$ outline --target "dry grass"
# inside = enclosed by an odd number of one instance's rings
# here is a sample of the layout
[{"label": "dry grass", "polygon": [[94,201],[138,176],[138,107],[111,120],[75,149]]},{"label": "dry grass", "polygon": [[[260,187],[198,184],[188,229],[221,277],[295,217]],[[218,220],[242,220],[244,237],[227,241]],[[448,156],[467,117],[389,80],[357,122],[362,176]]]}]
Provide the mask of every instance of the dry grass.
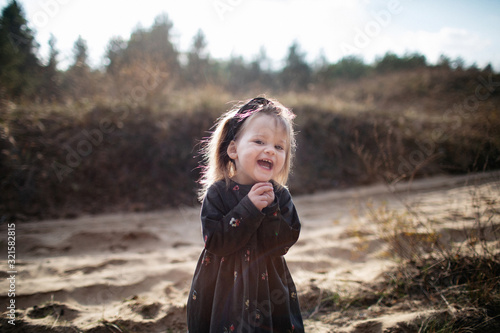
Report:
[{"label": "dry grass", "polygon": [[[168,90],[163,94],[155,94],[139,100],[96,99],[67,104],[39,104],[19,105],[3,102],[0,129],[1,172],[4,177],[0,185],[0,209],[10,218],[43,218],[122,210],[149,210],[177,204],[194,204],[198,174],[197,144],[206,136],[216,118],[236,101],[265,93],[267,91],[249,91],[243,96],[235,96],[215,86],[207,86],[202,89]],[[463,173],[498,168],[500,155],[500,120],[498,116],[498,92],[494,91],[474,112],[453,109],[455,104],[460,104],[475,94],[479,72],[444,72],[438,69],[428,68],[362,78],[358,81],[339,82],[328,88],[317,88],[301,93],[266,93],[293,109],[297,115],[298,149],[294,172],[290,178],[290,189],[295,195],[335,187],[344,187],[381,181],[392,182],[442,173]],[[104,124],[110,129],[97,144],[82,143],[82,155],[61,177],[61,168],[68,166],[68,146],[75,152],[80,141],[90,141],[81,133],[99,131]]]},{"label": "dry grass", "polygon": [[[370,201],[367,205],[369,224],[374,226],[377,235],[388,243],[388,253],[399,263],[395,268],[384,273],[382,281],[370,284],[362,283],[359,287],[359,292],[342,296],[338,293],[324,290],[320,292],[321,297],[312,315],[337,311],[341,313],[340,317],[347,317],[354,321],[361,311],[368,318],[379,316],[392,310],[409,310],[413,312],[434,310],[405,324],[401,323],[386,332],[427,332],[431,333],[463,332],[492,333],[500,330],[500,207],[496,195],[481,186],[470,192],[470,204],[462,207],[458,210],[447,209],[447,215],[428,214],[420,210],[417,204],[406,203],[400,209],[390,208],[384,203],[376,205]],[[313,305],[315,292],[311,290],[304,295],[305,304]],[[444,239],[449,230],[450,222],[458,231],[453,235]],[[361,241],[364,234],[359,234]],[[355,227],[352,235],[356,235]],[[461,232],[459,225],[463,225]]]}]

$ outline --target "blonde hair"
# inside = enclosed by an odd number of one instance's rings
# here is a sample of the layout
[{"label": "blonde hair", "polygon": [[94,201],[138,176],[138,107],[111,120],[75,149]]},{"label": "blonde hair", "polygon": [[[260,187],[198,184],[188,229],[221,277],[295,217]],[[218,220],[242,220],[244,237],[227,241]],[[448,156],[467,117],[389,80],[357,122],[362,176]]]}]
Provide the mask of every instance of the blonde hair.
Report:
[{"label": "blonde hair", "polygon": [[246,120],[255,115],[263,114],[273,116],[285,130],[289,138],[286,150],[286,154],[284,166],[274,180],[278,186],[285,187],[292,165],[292,161],[296,146],[295,134],[293,127],[293,120],[295,116],[291,111],[276,100],[270,100],[263,97],[258,97],[242,103],[238,103],[230,110],[219,117],[214,126],[215,129],[207,140],[202,143],[202,147],[200,151],[203,159],[202,174],[200,180],[201,188],[199,192],[199,201],[203,200],[208,189],[212,184],[220,180],[225,180],[229,186],[230,178],[234,176],[236,171],[234,163],[227,153],[227,149],[231,141],[235,140],[244,129]]}]

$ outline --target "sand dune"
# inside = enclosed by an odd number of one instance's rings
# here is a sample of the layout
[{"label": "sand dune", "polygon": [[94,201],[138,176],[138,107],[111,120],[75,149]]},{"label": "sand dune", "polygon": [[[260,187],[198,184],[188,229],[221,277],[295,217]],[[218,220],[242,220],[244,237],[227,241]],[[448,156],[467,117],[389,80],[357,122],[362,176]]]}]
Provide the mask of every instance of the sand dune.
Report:
[{"label": "sand dune", "polygon": [[[1,323],[3,332],[185,332],[185,304],[194,268],[203,244],[200,234],[199,208],[180,207],[168,211],[85,216],[73,219],[16,223],[16,326],[9,325],[4,314]],[[464,240],[467,230],[473,228],[477,209],[474,202],[477,198],[490,203],[489,208],[499,210],[500,173],[453,177],[444,176],[391,186],[377,185],[344,190],[335,190],[294,198],[303,226],[300,239],[286,257],[299,290],[308,332],[380,332],[425,315],[431,310],[411,311],[403,307],[380,311],[373,317],[362,313],[346,316],[341,313],[320,313],[317,307],[323,292],[349,293],[375,281],[396,263],[386,254],[391,250],[371,221],[367,211],[367,202],[374,206],[384,205],[394,210],[416,209],[423,217],[436,222],[435,227],[442,240],[451,246]],[[482,231],[499,252],[496,234],[500,223],[497,214]],[[2,270],[1,275],[0,290],[7,291],[9,287],[7,270]],[[0,303],[4,307],[10,300],[2,291]],[[2,260],[2,267],[7,267],[6,260]]]}]

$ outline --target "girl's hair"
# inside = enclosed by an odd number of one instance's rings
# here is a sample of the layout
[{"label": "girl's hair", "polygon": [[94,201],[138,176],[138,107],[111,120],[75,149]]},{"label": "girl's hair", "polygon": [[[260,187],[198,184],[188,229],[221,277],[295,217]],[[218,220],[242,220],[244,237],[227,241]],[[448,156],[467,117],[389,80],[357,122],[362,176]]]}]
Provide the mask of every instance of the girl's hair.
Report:
[{"label": "girl's hair", "polygon": [[285,187],[291,169],[293,156],[296,148],[295,133],[293,127],[293,120],[295,116],[291,111],[276,100],[270,100],[262,97],[258,97],[248,101],[236,104],[233,108],[218,118],[214,126],[215,128],[210,137],[202,143],[201,153],[203,158],[202,174],[200,179],[200,183],[202,187],[199,192],[199,198],[201,202],[204,198],[207,190],[214,183],[220,180],[225,180],[228,185],[231,177],[235,174],[235,167],[234,163],[227,154],[227,148],[232,140],[236,140],[245,127],[245,121],[254,115],[261,114],[265,114],[275,117],[278,122],[285,130],[289,139],[286,149],[286,156],[283,168],[274,180],[278,186]]}]

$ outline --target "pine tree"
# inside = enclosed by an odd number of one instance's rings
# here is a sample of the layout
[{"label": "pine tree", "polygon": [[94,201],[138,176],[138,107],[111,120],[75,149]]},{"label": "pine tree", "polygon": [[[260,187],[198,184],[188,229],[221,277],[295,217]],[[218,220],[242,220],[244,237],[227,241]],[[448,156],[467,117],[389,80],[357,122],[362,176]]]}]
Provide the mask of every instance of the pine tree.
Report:
[{"label": "pine tree", "polygon": [[40,78],[41,66],[36,55],[38,45],[35,40],[33,31],[28,27],[28,23],[24,16],[23,10],[17,1],[13,0],[2,10],[2,14],[0,18],[0,94],[8,98],[18,99],[24,97],[33,98],[36,93]]},{"label": "pine tree", "polygon": [[107,72],[112,75],[117,74],[122,66],[124,61],[125,51],[127,47],[127,42],[120,36],[111,38],[108,44],[106,51],[106,57],[108,62],[106,68]]},{"label": "pine tree", "polygon": [[91,71],[90,67],[88,64],[88,50],[86,41],[80,36],[75,42],[73,48],[73,54],[74,60],[72,65],[68,69],[65,74],[64,83],[65,88],[72,98],[76,100],[91,97],[95,90],[95,82],[92,82]]},{"label": "pine tree", "polygon": [[185,80],[194,86],[200,86],[206,83],[208,75],[209,67],[209,62],[208,55],[206,51],[207,42],[206,41],[205,36],[201,30],[199,30],[193,39],[193,43],[190,50],[187,55],[186,77]]},{"label": "pine tree", "polygon": [[298,42],[294,42],[289,48],[289,52],[287,57],[285,66],[281,74],[281,80],[283,87],[287,89],[298,90],[307,90],[309,84],[311,80],[312,69],[307,63],[305,59],[306,55],[300,52],[300,47]]},{"label": "pine tree", "polygon": [[180,75],[180,67],[178,53],[171,40],[172,29],[173,25],[166,15],[160,15],[156,19],[152,27],[148,29],[137,27],[132,33],[129,40],[125,41],[120,38],[114,38],[109,42],[106,55],[108,62],[106,70],[114,83],[108,94],[128,99],[131,103],[142,103],[154,95],[162,95],[175,84]]},{"label": "pine tree", "polygon": [[57,68],[58,64],[57,57],[59,53],[56,48],[56,40],[55,36],[51,34],[48,44],[49,44],[49,59],[47,65],[44,67],[41,88],[41,95],[42,99],[53,102],[61,100],[61,79],[60,74]]}]

